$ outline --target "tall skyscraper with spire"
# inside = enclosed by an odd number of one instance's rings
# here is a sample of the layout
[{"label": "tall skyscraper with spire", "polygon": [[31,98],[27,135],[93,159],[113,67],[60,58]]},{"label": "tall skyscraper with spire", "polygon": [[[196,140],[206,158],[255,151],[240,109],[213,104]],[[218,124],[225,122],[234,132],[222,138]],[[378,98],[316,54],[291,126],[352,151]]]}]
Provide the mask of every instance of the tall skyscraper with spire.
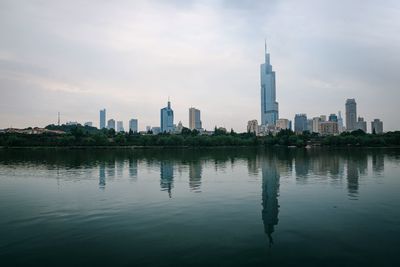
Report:
[{"label": "tall skyscraper with spire", "polygon": [[173,132],[174,128],[174,113],[171,107],[171,103],[168,98],[168,100],[167,107],[161,109],[160,116],[160,120],[161,118],[160,124],[161,132],[166,132],[168,133]]},{"label": "tall skyscraper with spire", "polygon": [[265,42],[265,63],[261,64],[260,68],[261,88],[261,125],[275,125],[278,118],[279,118],[278,107],[278,102],[276,102],[276,92],[275,77],[275,73],[272,69],[272,65],[270,63],[270,56],[267,52],[267,46]]}]

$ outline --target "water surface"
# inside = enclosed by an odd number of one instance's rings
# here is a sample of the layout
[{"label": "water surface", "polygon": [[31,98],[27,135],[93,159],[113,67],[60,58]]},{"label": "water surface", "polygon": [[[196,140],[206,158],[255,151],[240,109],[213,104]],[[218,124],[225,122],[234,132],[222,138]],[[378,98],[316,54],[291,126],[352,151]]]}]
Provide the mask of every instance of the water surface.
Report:
[{"label": "water surface", "polygon": [[319,149],[262,149],[244,149],[174,150],[34,150],[25,149],[0,150],[0,266],[303,266],[399,266],[400,232],[400,150],[378,149],[327,150]]}]

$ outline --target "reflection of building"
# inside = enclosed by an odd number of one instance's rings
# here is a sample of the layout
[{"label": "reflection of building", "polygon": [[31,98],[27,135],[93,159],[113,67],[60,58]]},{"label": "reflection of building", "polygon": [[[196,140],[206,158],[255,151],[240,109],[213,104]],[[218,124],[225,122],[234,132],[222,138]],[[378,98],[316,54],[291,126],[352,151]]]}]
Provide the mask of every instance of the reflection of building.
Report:
[{"label": "reflection of building", "polygon": [[136,159],[129,159],[129,174],[130,178],[136,179],[138,174],[138,160]]},{"label": "reflection of building", "polygon": [[106,184],[106,179],[105,164],[103,161],[101,164],[100,162],[99,169],[99,188],[104,189]]},{"label": "reflection of building", "polygon": [[372,168],[374,173],[376,174],[380,174],[384,169],[384,154],[380,153],[374,153],[372,156]]},{"label": "reflection of building", "polygon": [[201,184],[202,170],[202,166],[200,161],[194,161],[189,164],[189,186],[191,191],[197,192],[201,192]]},{"label": "reflection of building", "polygon": [[160,181],[160,186],[162,191],[168,191],[169,197],[173,196],[172,195],[173,181],[173,163],[170,161],[166,161],[164,160],[160,162],[160,176],[161,180]]},{"label": "reflection of building", "polygon": [[357,166],[357,163],[354,161],[356,160],[349,159],[347,163],[347,171],[348,193],[350,197],[357,197],[358,193],[358,184],[359,174]]},{"label": "reflection of building", "polygon": [[278,196],[279,189],[280,177],[279,173],[277,169],[277,162],[274,161],[273,162],[269,155],[268,157],[262,159],[261,165],[262,171],[262,218],[265,232],[268,236],[269,241],[271,246],[273,242],[272,234],[276,225],[278,224],[278,215],[279,211]]}]

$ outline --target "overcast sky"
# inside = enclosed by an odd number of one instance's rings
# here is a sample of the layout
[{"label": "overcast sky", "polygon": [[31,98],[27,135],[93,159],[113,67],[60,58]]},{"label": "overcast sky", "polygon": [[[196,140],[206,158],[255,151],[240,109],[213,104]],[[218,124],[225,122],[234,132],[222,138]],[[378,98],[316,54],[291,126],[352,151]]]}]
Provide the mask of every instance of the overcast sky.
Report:
[{"label": "overcast sky", "polygon": [[42,126],[57,122],[57,112],[61,111],[61,121],[93,121],[96,127],[99,123],[99,109],[107,108],[107,119],[123,120],[126,129],[129,118],[138,118],[141,131],[148,125],[159,126],[160,108],[165,107],[169,95],[175,114],[175,122],[181,121],[188,126],[188,109],[192,106],[201,109],[203,125],[208,130],[217,125],[243,132],[249,119],[260,119],[260,84],[259,69],[264,57],[264,41],[266,37],[277,82],[277,95],[280,117],[293,120],[295,113],[305,113],[310,117],[344,111],[345,98],[355,98],[358,105],[358,114],[368,120],[368,130],[372,119],[382,118],[385,130],[400,129],[400,2],[395,0],[375,1],[358,0],[328,1],[321,0],[287,1],[257,1],[229,0],[192,1],[188,0],[160,1],[36,1],[0,0],[0,128],[15,127]]}]

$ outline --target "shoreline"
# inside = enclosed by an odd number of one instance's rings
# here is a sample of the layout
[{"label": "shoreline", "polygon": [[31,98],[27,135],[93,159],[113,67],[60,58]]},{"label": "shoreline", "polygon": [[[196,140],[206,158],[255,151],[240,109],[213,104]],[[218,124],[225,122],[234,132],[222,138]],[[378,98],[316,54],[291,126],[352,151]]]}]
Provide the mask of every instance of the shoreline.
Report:
[{"label": "shoreline", "polygon": [[348,149],[400,149],[400,146],[335,146],[310,146],[306,147],[286,146],[266,146],[260,145],[258,146],[18,146],[12,146],[8,147],[4,146],[0,146],[0,150],[18,150],[22,149],[39,150],[90,150],[88,149],[97,150],[145,150],[152,149],[150,150],[159,149],[161,150],[166,149],[213,149],[252,148],[258,149],[261,148],[275,148],[279,149],[283,148],[290,149]]}]

